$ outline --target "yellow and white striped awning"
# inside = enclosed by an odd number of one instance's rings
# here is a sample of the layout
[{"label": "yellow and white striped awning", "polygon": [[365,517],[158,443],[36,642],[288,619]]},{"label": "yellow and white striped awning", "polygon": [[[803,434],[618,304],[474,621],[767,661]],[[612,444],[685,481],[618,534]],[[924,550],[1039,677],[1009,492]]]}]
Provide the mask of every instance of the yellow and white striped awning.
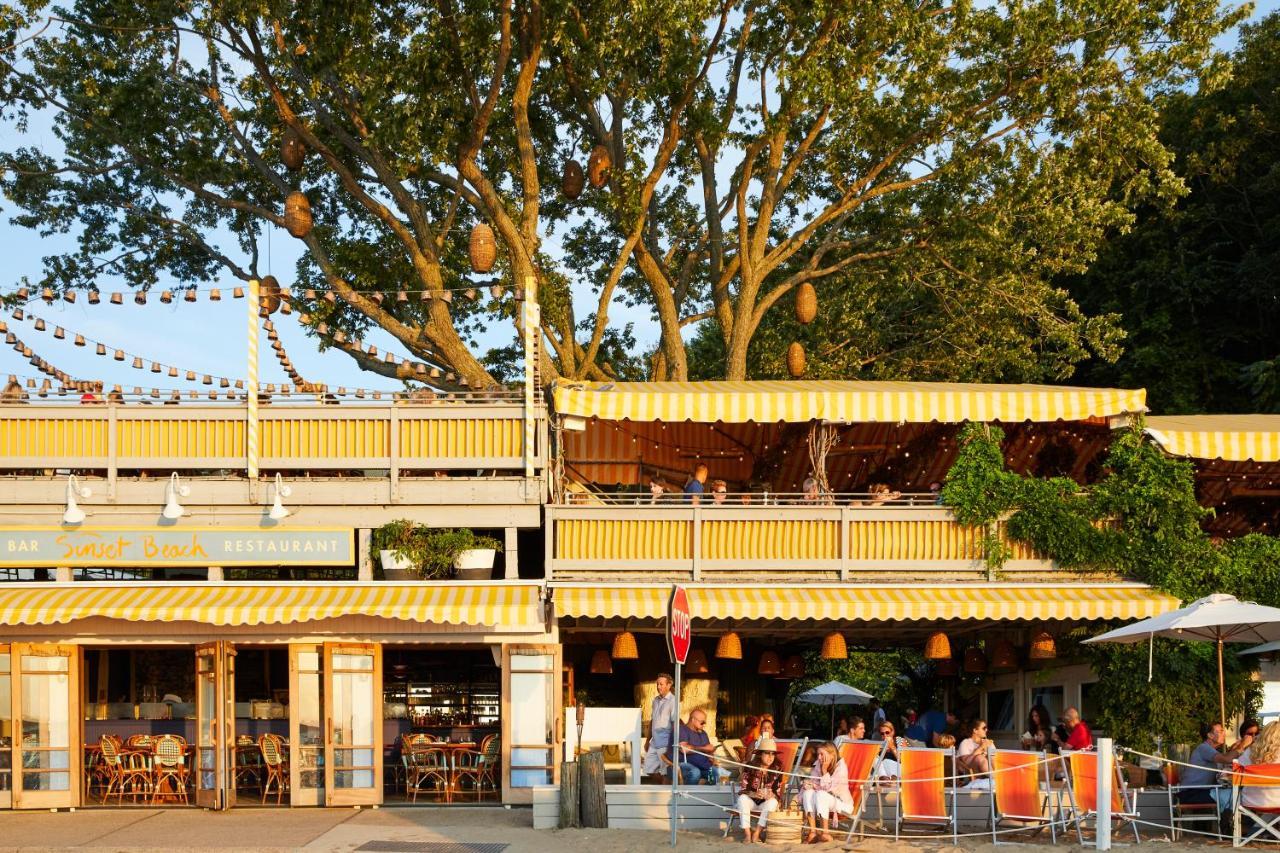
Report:
[{"label": "yellow and white striped awning", "polygon": [[27,626],[62,624],[90,617],[149,622],[194,622],[213,626],[280,625],[351,616],[362,616],[456,625],[497,625],[534,628],[542,624],[539,584],[378,583],[217,584],[147,583],[102,584],[82,583],[0,587],[0,626]]},{"label": "yellow and white striped awning", "polygon": [[1280,415],[1251,414],[1239,415],[1155,416],[1146,418],[1146,432],[1171,455],[1209,460],[1269,462],[1280,461]]},{"label": "yellow and white striped awning", "polygon": [[[706,586],[686,585],[692,617],[696,620],[725,619],[868,621],[913,620],[1074,620],[1147,618],[1178,608],[1180,601],[1139,584],[1088,584],[1047,586],[1031,584],[885,585]],[[606,586],[555,586],[553,599],[558,616],[646,619],[664,619],[671,586]]]},{"label": "yellow and white striped awning", "polygon": [[1145,411],[1145,390],[1104,389],[1031,385],[850,381],[619,382],[560,381],[554,385],[554,408],[558,415],[613,420],[680,422],[768,423],[819,420],[842,423],[891,422],[1032,422],[1076,421],[1094,417],[1110,417]]}]

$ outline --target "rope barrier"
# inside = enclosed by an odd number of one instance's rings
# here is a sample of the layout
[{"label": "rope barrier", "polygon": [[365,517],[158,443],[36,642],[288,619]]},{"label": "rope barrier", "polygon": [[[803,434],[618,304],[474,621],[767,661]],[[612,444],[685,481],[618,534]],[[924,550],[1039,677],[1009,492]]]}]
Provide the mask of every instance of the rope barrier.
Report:
[{"label": "rope barrier", "polygon": [[[1164,763],[1193,769],[1204,770],[1210,769],[1202,766],[1176,760],[1166,757],[1152,754],[1117,745],[1115,750],[1119,753],[1125,753],[1136,756],[1158,760]],[[1262,774],[1251,774],[1227,767],[1222,770],[1215,770],[1211,772],[1247,779],[1258,779],[1274,781],[1276,777]]]}]

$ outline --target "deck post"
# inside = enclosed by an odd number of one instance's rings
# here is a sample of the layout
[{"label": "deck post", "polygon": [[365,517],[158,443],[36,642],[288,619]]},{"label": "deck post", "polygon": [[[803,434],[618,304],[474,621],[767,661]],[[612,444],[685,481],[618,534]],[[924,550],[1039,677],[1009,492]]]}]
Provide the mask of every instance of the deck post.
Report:
[{"label": "deck post", "polygon": [[1099,851],[1111,850],[1111,835],[1112,815],[1111,811],[1112,789],[1114,782],[1114,751],[1112,738],[1098,738],[1097,748],[1097,793],[1096,848]]}]

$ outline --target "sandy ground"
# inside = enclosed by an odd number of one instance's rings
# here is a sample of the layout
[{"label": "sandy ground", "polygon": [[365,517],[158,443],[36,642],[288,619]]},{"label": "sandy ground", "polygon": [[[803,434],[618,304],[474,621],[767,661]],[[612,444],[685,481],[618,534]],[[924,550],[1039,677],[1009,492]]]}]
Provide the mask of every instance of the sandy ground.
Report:
[{"label": "sandy ground", "polygon": [[[283,810],[241,809],[218,813],[197,810],[105,809],[83,810],[74,813],[14,812],[0,815],[0,851],[116,851],[170,853],[201,850],[280,851],[352,851],[369,842],[410,842],[505,843],[507,853],[618,853],[669,849],[666,833],[607,830],[533,831],[531,813],[528,809],[454,808],[311,809]],[[839,841],[803,848],[807,850],[852,850],[862,853],[916,852],[938,853],[955,848],[934,840],[894,843],[890,840],[855,841],[851,848]],[[742,849],[747,845],[699,833],[681,833],[676,850],[697,853]],[[974,853],[997,853],[989,839],[961,839],[963,848]],[[1047,853],[1047,839],[1042,843],[1001,846],[1000,853],[1015,853],[1019,849]],[[1212,849],[1217,853],[1230,849],[1229,842],[1223,845],[1175,845],[1180,853]],[[1052,849],[1064,853],[1083,853],[1077,844],[1061,844]],[[799,846],[765,845],[756,850],[794,849]],[[1164,853],[1174,848],[1165,841],[1154,841]]]}]

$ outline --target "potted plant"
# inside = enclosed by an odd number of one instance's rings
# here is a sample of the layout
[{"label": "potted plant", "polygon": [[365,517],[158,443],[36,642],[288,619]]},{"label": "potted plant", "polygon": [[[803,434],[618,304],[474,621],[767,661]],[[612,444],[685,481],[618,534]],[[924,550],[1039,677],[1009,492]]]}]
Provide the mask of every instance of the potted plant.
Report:
[{"label": "potted plant", "polygon": [[496,554],[501,548],[501,544],[491,537],[477,536],[469,528],[435,530],[425,536],[424,549],[427,557],[421,566],[421,577],[447,577],[454,573],[458,579],[469,580],[489,579]]},{"label": "potted plant", "polygon": [[379,553],[385,579],[390,580],[409,579],[415,572],[415,567],[421,564],[423,539],[425,539],[425,530],[406,519],[399,519],[387,523],[372,531],[371,540],[371,547]]}]

